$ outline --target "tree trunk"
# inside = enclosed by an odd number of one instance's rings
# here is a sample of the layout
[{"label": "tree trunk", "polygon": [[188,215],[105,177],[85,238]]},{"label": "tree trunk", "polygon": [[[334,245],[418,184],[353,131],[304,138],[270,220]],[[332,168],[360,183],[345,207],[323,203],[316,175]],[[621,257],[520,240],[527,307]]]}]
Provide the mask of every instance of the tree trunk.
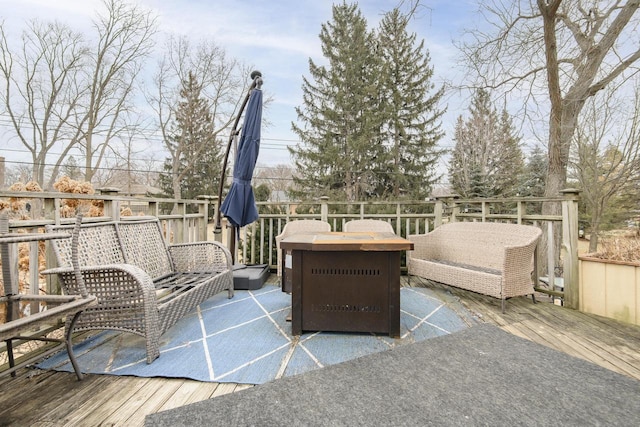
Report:
[{"label": "tree trunk", "polygon": [[588,251],[589,253],[593,253],[597,252],[598,244],[598,232],[594,230],[590,233],[589,247]]}]

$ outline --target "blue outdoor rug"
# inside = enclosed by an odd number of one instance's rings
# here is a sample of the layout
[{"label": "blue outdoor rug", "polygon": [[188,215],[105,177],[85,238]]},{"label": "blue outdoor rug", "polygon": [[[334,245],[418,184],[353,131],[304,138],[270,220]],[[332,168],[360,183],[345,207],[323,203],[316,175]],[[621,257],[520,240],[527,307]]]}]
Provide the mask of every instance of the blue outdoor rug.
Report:
[{"label": "blue outdoor rug", "polygon": [[[306,333],[299,337],[291,336],[291,324],[285,320],[291,308],[291,297],[274,285],[267,285],[254,291],[236,291],[234,298],[228,300],[226,292],[209,299],[161,336],[161,356],[147,365],[144,340],[135,334],[104,331],[74,346],[74,351],[83,372],[97,374],[130,375],[144,377],[168,377],[187,378],[202,381],[260,384],[282,377],[298,374],[407,344],[460,331],[475,323],[475,319],[460,307],[454,310],[440,300],[432,290],[423,288],[401,288],[401,338],[394,339],[384,335],[322,332]],[[38,368],[73,372],[65,350],[37,364]]]}]

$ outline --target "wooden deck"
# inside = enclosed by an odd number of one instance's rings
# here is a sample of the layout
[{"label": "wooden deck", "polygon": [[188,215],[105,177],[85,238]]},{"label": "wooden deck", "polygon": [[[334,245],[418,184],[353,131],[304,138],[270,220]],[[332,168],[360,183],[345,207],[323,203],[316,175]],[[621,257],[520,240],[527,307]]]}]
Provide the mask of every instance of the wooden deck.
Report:
[{"label": "wooden deck", "polygon": [[[252,385],[207,383],[177,379],[123,377],[107,375],[87,375],[83,381],[77,381],[75,374],[22,370],[16,378],[4,377],[0,379],[0,425],[63,426],[142,426],[146,415],[247,388]],[[513,334],[597,364],[614,371],[640,380],[640,327],[574,311],[552,304],[547,296],[538,296],[539,303],[534,305],[530,298],[515,298],[508,301],[506,313],[501,313],[499,300],[444,286],[428,283],[412,276],[410,286],[430,286],[453,308],[463,306],[480,321],[494,324]],[[536,366],[531,369],[554,369],[554,366]],[[403,276],[403,285],[408,286],[407,278]],[[275,275],[269,281],[276,281]]]}]

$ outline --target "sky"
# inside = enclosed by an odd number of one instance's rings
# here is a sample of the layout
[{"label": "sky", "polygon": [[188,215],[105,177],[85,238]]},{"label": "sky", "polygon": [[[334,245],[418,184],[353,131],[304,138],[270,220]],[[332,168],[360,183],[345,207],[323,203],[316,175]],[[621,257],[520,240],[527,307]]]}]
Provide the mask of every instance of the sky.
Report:
[{"label": "sky", "polygon": [[[333,0],[138,0],[136,4],[158,15],[160,31],[177,35],[185,35],[194,40],[211,39],[234,58],[262,72],[264,81],[263,92],[273,100],[263,114],[270,125],[262,128],[262,141],[258,163],[262,165],[291,164],[286,146],[298,144],[298,136],[291,131],[291,123],[296,120],[295,106],[302,105],[302,78],[309,75],[308,68],[309,58],[318,64],[323,62],[319,37],[322,24],[331,21]],[[474,17],[474,2],[469,0],[422,0],[424,7],[410,25],[410,31],[416,33],[419,40],[423,39],[431,57],[431,63],[434,68],[434,83],[438,86],[456,75],[456,50],[452,41],[458,39],[463,29],[472,25]],[[97,10],[103,10],[100,0],[0,0],[0,15],[8,29],[17,35],[24,26],[24,22],[33,18],[44,20],[56,19],[78,30],[88,30]],[[447,110],[442,122],[446,135],[439,145],[449,148],[453,146],[452,137],[455,120],[468,106],[468,99],[448,95],[442,104]],[[403,0],[362,0],[357,2],[371,29],[376,28],[383,14],[398,5]],[[0,133],[0,148],[17,148],[19,143],[8,141],[5,134]],[[12,150],[2,150],[7,160],[18,154]],[[252,83],[247,75],[247,85]]]}]

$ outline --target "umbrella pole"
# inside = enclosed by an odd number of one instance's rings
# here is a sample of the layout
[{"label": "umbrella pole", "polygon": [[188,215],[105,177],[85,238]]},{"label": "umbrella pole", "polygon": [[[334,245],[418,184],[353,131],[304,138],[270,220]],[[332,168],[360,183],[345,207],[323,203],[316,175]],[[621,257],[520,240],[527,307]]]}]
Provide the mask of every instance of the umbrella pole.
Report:
[{"label": "umbrella pole", "polygon": [[[251,91],[261,83],[262,75],[259,71],[253,71],[250,76],[252,80],[252,83],[241,105],[239,112],[234,121],[234,122],[226,149],[223,164],[219,186],[214,233],[219,235],[221,232],[221,215],[220,208],[222,201],[222,196],[226,174],[226,170],[231,147],[233,141],[235,137],[239,132],[237,128],[241,117],[250,97]],[[232,242],[235,242],[235,237],[232,237]]]},{"label": "umbrella pole", "polygon": [[231,255],[232,261],[232,265],[236,265],[236,258],[237,254],[236,247],[236,238],[238,231],[239,233],[239,228],[236,226],[232,226],[232,234],[230,240],[230,248],[229,248]]}]

